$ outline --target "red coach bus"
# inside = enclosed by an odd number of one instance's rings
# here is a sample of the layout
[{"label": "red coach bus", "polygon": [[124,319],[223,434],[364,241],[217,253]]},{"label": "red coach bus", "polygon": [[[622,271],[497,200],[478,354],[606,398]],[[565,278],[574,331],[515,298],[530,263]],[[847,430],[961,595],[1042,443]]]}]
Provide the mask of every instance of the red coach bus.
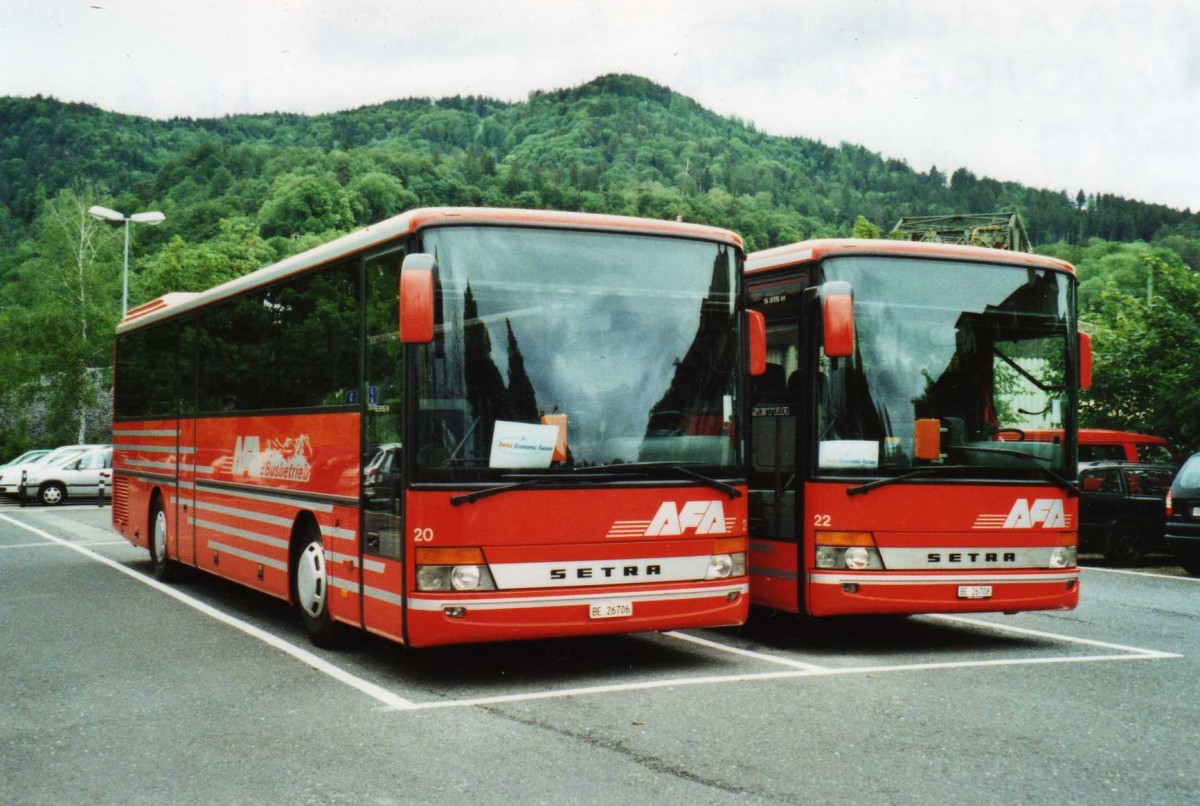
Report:
[{"label": "red coach bus", "polygon": [[[765,314],[768,331],[767,371],[752,382],[749,460],[752,603],[812,616],[1071,609],[1078,599],[1075,411],[1081,378],[1090,383],[1091,341],[1077,330],[1075,270],[1062,261],[994,249],[884,240],[815,240],[755,253],[747,258],[749,306]],[[1022,428],[1059,428],[1065,436],[1059,443],[1025,440]]]},{"label": "red coach bus", "polygon": [[688,224],[606,216],[517,210],[423,209],[406,213],[202,293],[168,295],[130,311],[116,337],[113,524],[123,536],[149,551],[155,575],[165,580],[178,565],[193,566],[297,604],[311,639],[326,646],[350,625],[412,646],[740,624],[748,612],[743,380],[748,321],[762,363],[762,317],[744,313],[741,240],[728,231]]}]

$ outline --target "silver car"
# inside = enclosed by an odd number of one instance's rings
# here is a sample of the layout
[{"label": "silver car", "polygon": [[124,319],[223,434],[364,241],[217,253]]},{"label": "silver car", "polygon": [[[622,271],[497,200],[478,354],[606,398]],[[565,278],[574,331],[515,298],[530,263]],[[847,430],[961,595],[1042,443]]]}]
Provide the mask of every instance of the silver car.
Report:
[{"label": "silver car", "polygon": [[36,498],[43,504],[50,506],[61,504],[71,497],[96,497],[102,480],[106,488],[111,486],[112,446],[107,446],[75,453],[48,464],[35,466],[27,471],[25,489],[27,495],[36,491]]},{"label": "silver car", "polygon": [[12,464],[0,469],[0,493],[16,499],[22,477],[22,473],[32,471],[35,467],[48,466],[62,460],[69,456],[76,456],[89,449],[111,447],[103,444],[76,444],[56,448],[37,459],[19,464]]},{"label": "silver car", "polygon": [[34,449],[26,452],[7,462],[0,466],[0,468],[5,468],[16,465],[31,463],[51,452],[47,449]]}]

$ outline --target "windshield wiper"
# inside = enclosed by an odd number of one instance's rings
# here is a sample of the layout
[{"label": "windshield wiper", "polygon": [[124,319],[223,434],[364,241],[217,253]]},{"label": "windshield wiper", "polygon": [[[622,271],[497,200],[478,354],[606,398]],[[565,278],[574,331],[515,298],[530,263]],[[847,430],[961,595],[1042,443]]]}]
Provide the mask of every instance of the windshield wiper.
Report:
[{"label": "windshield wiper", "polygon": [[[915,478],[929,475],[934,471],[935,467],[927,467],[897,476],[879,479],[853,487],[847,488],[846,493],[851,496],[860,494],[864,494],[876,488],[906,481]],[[940,469],[945,466],[937,466]]]},{"label": "windshield wiper", "polygon": [[[931,465],[898,476],[879,479],[846,489],[848,495],[864,494],[876,488],[929,475],[936,472],[954,470],[961,471],[986,469],[973,465]],[[1070,497],[1078,496],[1078,488],[1063,476],[1039,464],[1034,456],[1018,451],[1002,448],[955,446],[956,450],[1017,456],[1027,461],[1044,476],[1066,491]]]},{"label": "windshield wiper", "polygon": [[[595,480],[578,472],[566,473],[531,475],[527,474],[507,474],[502,478],[513,479],[510,483],[501,484],[491,487],[451,496],[450,503],[455,506],[474,502],[480,499],[512,491],[537,487],[556,487],[567,486],[571,483],[588,482],[582,486],[595,486]],[[635,478],[634,474],[623,474],[629,478]],[[619,476],[611,476],[603,481],[608,481]]]},{"label": "windshield wiper", "polygon": [[522,481],[499,485],[471,492],[450,496],[450,504],[454,506],[474,502],[479,499],[515,490],[537,486],[544,482],[539,479],[530,479]]},{"label": "windshield wiper", "polygon": [[1079,496],[1079,490],[1072,482],[1053,470],[1044,466],[1038,462],[1037,458],[1027,453],[1011,449],[986,447],[966,446],[956,446],[955,449],[970,452],[1018,457],[1026,461],[1045,477],[1067,492],[1069,497],[1075,497]]},{"label": "windshield wiper", "polygon": [[[451,496],[450,503],[455,506],[474,502],[480,499],[512,491],[537,487],[556,487],[577,485],[581,482],[586,482],[585,486],[594,486],[599,483],[645,477],[647,470],[666,470],[724,492],[731,498],[741,497],[741,492],[735,486],[697,472],[681,464],[673,462],[632,462],[576,468],[570,472],[534,475],[520,474],[509,474],[504,476],[512,482]],[[594,476],[599,473],[606,474],[600,480]]]},{"label": "windshield wiper", "polygon": [[718,479],[702,474],[681,463],[666,461],[657,462],[633,462],[594,466],[583,468],[578,468],[577,472],[643,471],[660,469],[673,472],[686,478],[694,480],[725,493],[732,499],[740,497],[742,493],[734,486]]}]

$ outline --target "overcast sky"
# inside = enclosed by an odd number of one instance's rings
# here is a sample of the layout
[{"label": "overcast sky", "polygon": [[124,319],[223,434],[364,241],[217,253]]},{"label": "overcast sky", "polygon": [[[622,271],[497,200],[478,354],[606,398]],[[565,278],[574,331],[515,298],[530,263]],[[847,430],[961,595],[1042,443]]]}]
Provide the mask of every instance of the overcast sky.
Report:
[{"label": "overcast sky", "polygon": [[679,0],[432,0],[0,0],[0,95],[44,95],[152,117],[206,117],[268,111],[329,112],[405,97],[474,94],[519,102],[532,91],[570,87],[610,72],[636,73],[691,97],[710,110],[747,120],[766,133],[859,143],[925,172],[934,165],[947,174],[960,166],[986,176],[1074,193],[1110,193],[1200,211],[1200,3],[1195,0],[880,0]]}]

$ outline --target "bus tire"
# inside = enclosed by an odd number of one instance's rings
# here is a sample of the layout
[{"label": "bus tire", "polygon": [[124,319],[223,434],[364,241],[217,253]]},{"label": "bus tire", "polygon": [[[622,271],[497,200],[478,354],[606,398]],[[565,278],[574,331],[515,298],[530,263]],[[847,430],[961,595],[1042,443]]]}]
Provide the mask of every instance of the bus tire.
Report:
[{"label": "bus tire", "polygon": [[169,557],[168,548],[168,527],[166,514],[159,496],[155,494],[150,514],[150,537],[148,546],[151,562],[153,575],[156,580],[166,583],[172,581],[176,575],[176,562]]},{"label": "bus tire", "polygon": [[329,574],[320,533],[314,524],[310,522],[300,525],[293,553],[292,574],[292,590],[293,600],[300,612],[302,621],[311,642],[318,647],[333,648],[341,643],[342,631],[329,615]]}]

